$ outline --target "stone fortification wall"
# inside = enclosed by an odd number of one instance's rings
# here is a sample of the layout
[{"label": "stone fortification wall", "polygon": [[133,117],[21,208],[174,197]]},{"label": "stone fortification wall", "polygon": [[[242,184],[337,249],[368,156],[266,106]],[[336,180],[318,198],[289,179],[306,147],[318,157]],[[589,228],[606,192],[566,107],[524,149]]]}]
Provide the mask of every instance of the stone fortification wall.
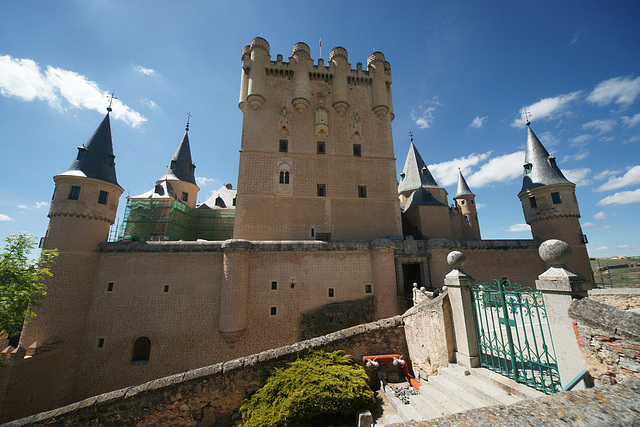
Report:
[{"label": "stone fortification wall", "polygon": [[610,305],[600,303],[588,298],[584,298],[571,303],[568,313],[573,320],[577,341],[582,353],[584,366],[588,370],[596,385],[603,384],[613,384],[626,381],[633,377],[640,378],[640,314],[621,310]]},{"label": "stone fortification wall", "polygon": [[589,291],[589,297],[593,300],[598,302],[616,307],[622,310],[635,309],[640,308],[640,288],[610,288],[608,289],[593,289]]},{"label": "stone fortification wall", "polygon": [[280,367],[293,360],[301,353],[314,349],[329,351],[342,350],[360,360],[365,355],[398,353],[408,355],[402,317],[396,316],[275,349],[155,380],[138,386],[129,387],[93,397],[64,407],[11,422],[7,426],[120,425],[154,426],[159,425],[180,425],[205,426],[230,419],[240,406],[244,398],[261,387],[269,369]]}]

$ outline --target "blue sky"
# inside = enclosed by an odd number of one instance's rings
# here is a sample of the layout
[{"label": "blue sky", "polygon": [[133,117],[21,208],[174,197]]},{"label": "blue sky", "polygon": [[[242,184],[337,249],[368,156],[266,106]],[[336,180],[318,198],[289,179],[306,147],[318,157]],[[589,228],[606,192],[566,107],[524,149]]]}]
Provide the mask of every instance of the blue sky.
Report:
[{"label": "blue sky", "polygon": [[589,239],[590,256],[640,255],[640,228],[637,221],[640,197],[640,2],[631,1],[516,1],[296,2],[127,0],[29,1],[5,0],[0,3],[0,147],[4,164],[0,171],[0,238],[22,230],[39,237],[46,233],[48,204],[53,190],[53,176],[66,170],[104,116],[108,93],[116,92],[112,124],[118,179],[125,192],[120,202],[121,217],[127,194],[136,195],[149,190],[162,175],[183,134],[188,111],[192,113],[190,139],[202,201],[227,181],[236,186],[242,115],[238,107],[241,48],[260,35],[270,42],[272,59],[281,53],[287,61],[293,44],[301,40],[310,45],[314,61],[320,57],[318,42],[322,38],[322,57],[326,61],[332,47],[346,47],[353,68],[375,50],[383,51],[392,68],[395,119],[392,127],[399,174],[409,147],[409,131],[413,131],[416,145],[439,184],[454,194],[457,167],[461,168],[476,196],[483,239],[530,238],[517,195],[521,186],[526,132],[520,112],[525,107],[532,112],[532,127],[569,179],[576,183],[583,229]]}]

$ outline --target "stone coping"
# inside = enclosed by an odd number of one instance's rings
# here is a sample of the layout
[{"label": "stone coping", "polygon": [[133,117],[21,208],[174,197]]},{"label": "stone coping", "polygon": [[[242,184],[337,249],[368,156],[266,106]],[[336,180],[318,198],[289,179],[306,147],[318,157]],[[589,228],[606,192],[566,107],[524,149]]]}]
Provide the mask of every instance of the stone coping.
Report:
[{"label": "stone coping", "polygon": [[595,289],[589,290],[589,296],[607,296],[611,295],[620,296],[640,296],[640,288],[604,288],[602,289]]},{"label": "stone coping", "polygon": [[629,311],[619,309],[613,306],[597,302],[589,298],[582,298],[571,303],[568,310],[569,317],[574,320],[587,326],[603,332],[611,336],[615,336],[632,341],[636,343],[640,343],[640,315]]}]

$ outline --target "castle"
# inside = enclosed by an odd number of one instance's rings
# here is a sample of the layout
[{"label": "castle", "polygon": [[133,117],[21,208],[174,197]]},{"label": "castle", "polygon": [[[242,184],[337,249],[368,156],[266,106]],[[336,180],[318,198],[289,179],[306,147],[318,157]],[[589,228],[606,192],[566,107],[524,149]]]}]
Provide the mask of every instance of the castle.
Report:
[{"label": "castle", "polygon": [[198,189],[187,130],[165,172],[148,193],[129,198],[118,242],[107,242],[123,189],[117,182],[108,113],[66,172],[54,176],[55,186],[43,248],[59,250],[44,305],[36,310],[38,317],[24,325],[18,348],[8,347],[2,352],[8,366],[0,371],[1,420],[8,420],[67,404],[89,396],[246,355],[357,324],[398,314],[407,308],[414,282],[431,290],[440,285],[449,269],[445,258],[452,249],[463,250],[476,280],[484,281],[499,277],[530,285],[545,266],[536,253],[539,243],[553,237],[570,243],[575,254],[568,266],[589,278],[591,274],[573,183],[569,182],[529,127],[521,199],[526,222],[531,225],[533,240],[481,240],[474,195],[461,173],[451,207],[446,190],[437,184],[415,146],[411,143],[402,174],[396,175],[391,122],[394,117],[391,90],[391,69],[383,54],[375,51],[367,58],[366,71],[360,62],[352,69],[345,48],[333,48],[326,66],[321,58],[315,64],[305,43],[296,43],[287,62],[280,54],[272,61],[268,41],[258,37],[242,50],[242,71],[239,106],[243,119],[237,193],[227,185],[202,205],[196,205]]}]

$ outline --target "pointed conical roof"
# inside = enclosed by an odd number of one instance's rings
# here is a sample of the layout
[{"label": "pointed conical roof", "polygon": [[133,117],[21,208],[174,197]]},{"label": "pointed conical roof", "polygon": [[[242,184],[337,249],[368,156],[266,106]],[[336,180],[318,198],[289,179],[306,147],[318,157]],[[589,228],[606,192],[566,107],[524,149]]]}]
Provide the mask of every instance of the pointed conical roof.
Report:
[{"label": "pointed conical roof", "polygon": [[195,166],[192,162],[188,135],[188,131],[186,131],[178,148],[171,160],[164,174],[160,180],[178,180],[196,184],[194,174]]},{"label": "pointed conical roof", "polygon": [[412,191],[422,187],[426,188],[433,187],[439,187],[427,167],[413,143],[411,143],[409,151],[401,176],[401,180],[398,187],[398,192]]},{"label": "pointed conical roof", "polygon": [[406,204],[403,209],[403,212],[407,212],[412,209],[419,206],[436,206],[447,207],[447,205],[437,200],[425,187],[420,187],[414,191],[408,199]]},{"label": "pointed conical roof", "polygon": [[556,164],[554,157],[550,155],[528,125],[528,133],[525,158],[525,172],[521,192],[544,185],[563,183],[573,184],[566,179]]},{"label": "pointed conical roof", "polygon": [[60,175],[74,175],[87,177],[101,180],[118,185],[116,177],[115,164],[113,152],[109,113],[107,114],[94,133],[84,145],[78,147],[79,152],[77,157],[66,172]]},{"label": "pointed conical roof", "polygon": [[471,192],[470,188],[469,188],[465,179],[460,170],[459,169],[459,174],[456,194],[454,195],[454,199],[459,197],[466,196],[471,196],[475,197],[475,194]]}]

